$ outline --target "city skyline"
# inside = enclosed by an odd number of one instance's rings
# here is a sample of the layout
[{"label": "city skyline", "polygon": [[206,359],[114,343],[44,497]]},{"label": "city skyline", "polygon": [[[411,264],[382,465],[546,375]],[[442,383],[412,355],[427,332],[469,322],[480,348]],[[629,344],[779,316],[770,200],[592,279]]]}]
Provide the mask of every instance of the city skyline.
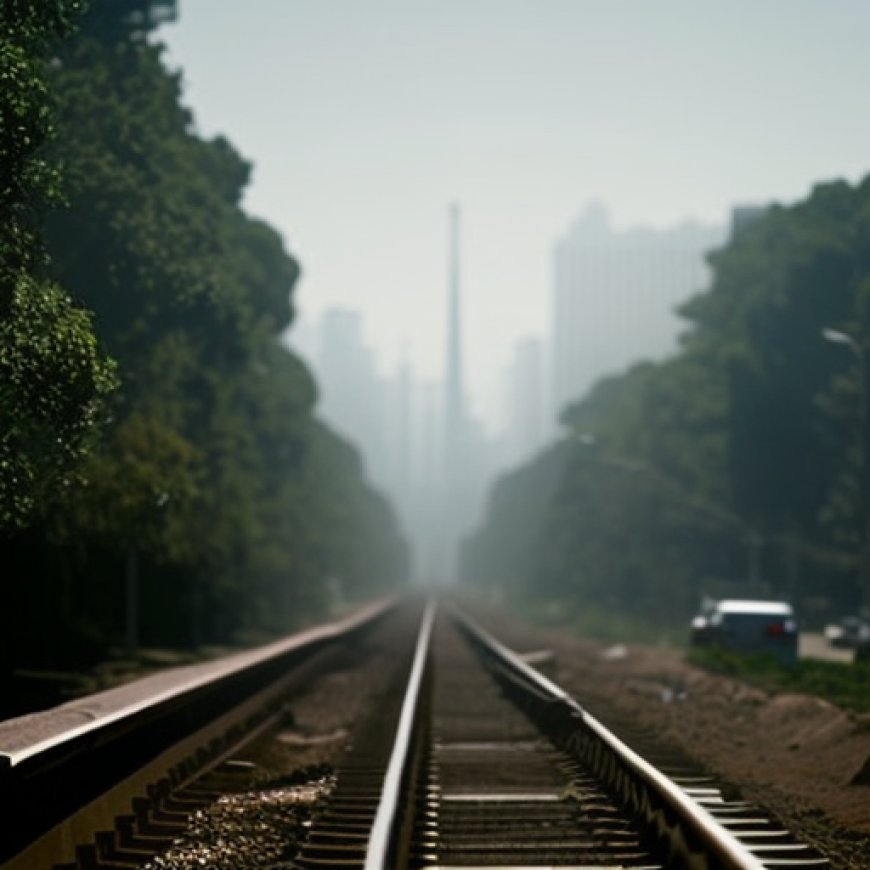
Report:
[{"label": "city skyline", "polygon": [[413,575],[418,582],[452,583],[456,580],[459,548],[462,541],[480,520],[487,490],[499,469],[504,446],[489,441],[483,427],[467,407],[463,364],[461,207],[451,202],[448,211],[447,275],[443,314],[448,325],[442,379],[421,383],[407,362],[384,372],[375,349],[367,343],[361,312],[342,308],[328,309],[315,324],[299,334],[296,347],[307,358],[322,386],[318,412],[359,448],[369,480],[389,496],[412,547]]},{"label": "city skyline", "polygon": [[318,2],[314,0],[259,0],[242,7],[234,0],[182,0],[178,23],[161,28],[169,62],[181,69],[185,96],[203,133],[225,133],[254,164],[253,183],[244,204],[279,228],[304,269],[294,302],[305,318],[317,319],[329,307],[359,308],[388,367],[405,357],[425,379],[440,374],[446,331],[441,309],[445,270],[444,207],[455,198],[463,203],[467,390],[470,402],[487,421],[495,418],[502,373],[520,336],[542,334],[548,327],[552,243],[589,200],[607,201],[617,231],[638,224],[660,228],[691,219],[724,225],[733,203],[794,202],[820,180],[842,177],[854,182],[868,170],[870,120],[855,84],[870,72],[865,36],[870,30],[870,5],[844,0],[835,7],[819,0],[744,0],[703,6],[683,0],[627,5],[604,0],[549,0],[545,9],[533,0]]},{"label": "city skyline", "polygon": [[[358,342],[367,345],[370,355],[362,367],[377,370],[379,379],[389,379],[399,370],[407,370],[411,378],[443,392],[449,377],[451,353],[458,354],[463,412],[474,419],[492,441],[516,438],[507,431],[518,421],[518,403],[536,406],[538,419],[529,423],[519,442],[538,446],[558,431],[558,414],[565,404],[580,399],[598,379],[620,373],[639,360],[659,360],[676,351],[679,336],[685,325],[678,315],[677,306],[708,287],[709,272],[704,261],[706,253],[724,243],[738,212],[758,213],[763,207],[735,206],[728,221],[718,225],[688,221],[660,228],[636,224],[624,229],[615,226],[606,205],[596,200],[578,208],[577,217],[563,228],[551,244],[552,274],[547,290],[546,323],[540,331],[521,333],[510,343],[504,361],[498,364],[490,395],[470,397],[465,378],[466,341],[452,351],[450,340],[446,338],[439,371],[432,375],[416,366],[409,352],[393,358],[379,346],[361,307],[336,306],[322,311],[317,318],[303,316],[287,338],[318,369],[318,354],[313,336],[332,320],[353,318]],[[612,275],[597,294],[594,281],[581,305],[598,314],[612,334],[595,327],[589,337],[591,348],[570,390],[561,392],[555,381],[559,376],[553,358],[560,330],[571,340],[584,334],[578,323],[578,313],[559,309],[559,296],[565,282],[560,280],[560,265],[577,256],[587,257],[593,248],[598,258],[598,272]],[[448,289],[455,278],[448,258],[443,282]],[[446,302],[442,305],[441,318],[446,325],[454,318]],[[528,455],[516,447],[503,449],[511,456]],[[525,380],[521,399],[513,380]],[[614,280],[618,291],[629,295],[614,296]],[[332,397],[326,392],[324,401],[328,407]],[[355,351],[351,352],[349,365],[354,366]],[[445,247],[450,245],[450,233],[445,236]]]},{"label": "city skyline", "polygon": [[709,280],[705,252],[725,242],[726,228],[688,223],[660,230],[637,226],[627,231],[614,230],[601,203],[590,204],[553,244],[552,326],[541,335],[518,338],[509,364],[501,368],[501,419],[484,423],[467,401],[465,385],[463,254],[460,203],[447,206],[447,253],[442,308],[446,337],[441,377],[425,379],[406,358],[391,366],[368,336],[362,311],[331,307],[297,336],[295,345],[310,363],[321,386],[320,414],[359,447],[369,479],[390,497],[414,550],[416,580],[453,581],[459,545],[479,523],[489,490],[500,473],[521,463],[559,435],[558,412],[566,405],[581,398],[597,379],[615,374],[642,360],[659,360],[676,351],[680,324],[674,308]]}]

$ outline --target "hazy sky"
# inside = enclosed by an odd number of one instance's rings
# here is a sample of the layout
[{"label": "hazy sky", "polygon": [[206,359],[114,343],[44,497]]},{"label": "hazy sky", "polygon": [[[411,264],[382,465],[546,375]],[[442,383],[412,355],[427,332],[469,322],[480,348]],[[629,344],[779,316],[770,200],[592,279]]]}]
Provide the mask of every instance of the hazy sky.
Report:
[{"label": "hazy sky", "polygon": [[607,202],[617,225],[648,223],[660,226],[690,218],[724,222],[732,203],[802,198],[815,180],[843,177],[857,181],[870,167],[870,1],[857,0],[251,0],[180,0],[180,21],[161,33],[170,46],[169,62],[184,69],[187,97],[203,134],[225,133],[257,167],[246,206],[278,227],[305,269],[296,300],[307,317],[335,304],[364,310],[368,333],[388,365],[404,350],[421,373],[435,375],[442,363],[448,202],[455,198],[462,203],[466,355],[474,400],[483,405],[517,336],[548,328],[552,244],[589,199]]}]

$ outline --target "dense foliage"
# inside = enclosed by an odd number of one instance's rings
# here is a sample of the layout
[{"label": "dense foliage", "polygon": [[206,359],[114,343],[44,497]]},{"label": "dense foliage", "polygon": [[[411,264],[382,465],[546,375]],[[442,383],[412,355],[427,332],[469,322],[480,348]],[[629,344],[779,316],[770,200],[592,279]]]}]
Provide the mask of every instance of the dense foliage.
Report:
[{"label": "dense foliage", "polygon": [[[111,398],[104,435],[89,453],[76,455],[76,474],[39,491],[38,514],[0,546],[4,570],[6,629],[19,663],[44,665],[102,654],[114,642],[172,644],[211,643],[281,631],[323,612],[331,597],[363,598],[392,588],[404,578],[407,555],[390,508],[367,484],[356,452],[315,418],[316,389],[308,371],[279,339],[292,320],[291,294],[300,271],[273,228],[247,215],[239,206],[251,169],[225,138],[201,139],[181,101],[180,75],[166,69],[152,35],[157,23],[175,14],[175,2],[94,0],[75,34],[56,47],[48,79],[46,67],[28,59],[52,90],[56,136],[40,159],[61,166],[65,206],[52,209],[45,222],[46,274],[91,316],[100,344],[116,363],[120,387]],[[111,374],[101,369],[88,318],[75,308],[80,336],[45,327],[58,305],[23,298],[13,313],[40,341],[18,341],[36,359],[9,362],[21,372],[12,399],[40,414],[44,400],[74,435],[95,417],[92,394],[104,392]],[[19,435],[41,453],[41,434],[28,425]],[[87,392],[82,369],[86,363],[103,374]],[[18,442],[9,454],[23,462]]]},{"label": "dense foliage", "polygon": [[566,437],[496,486],[484,525],[466,546],[464,572],[468,581],[524,601],[540,596],[565,610],[597,608],[666,622],[685,619],[703,594],[781,594],[793,597],[808,620],[858,606],[870,596],[865,547],[868,504],[867,338],[870,334],[870,179],[854,187],[839,181],[818,186],[806,200],[789,207],[775,206],[736,231],[728,244],[711,255],[712,286],[687,302],[680,311],[688,324],[679,353],[665,362],[643,364],[605,380],[563,413]]},{"label": "dense foliage", "polygon": [[112,365],[100,351],[87,314],[73,304],[68,295],[48,277],[41,228],[43,211],[59,197],[57,165],[43,155],[44,145],[53,136],[46,62],[52,44],[66,32],[82,4],[73,0],[47,0],[41,4],[5,2],[0,7],[0,212],[3,216],[3,232],[0,238],[0,531],[21,527],[31,520],[36,506],[52,488],[68,485],[76,463],[85,454],[96,429],[102,400],[114,386]]}]

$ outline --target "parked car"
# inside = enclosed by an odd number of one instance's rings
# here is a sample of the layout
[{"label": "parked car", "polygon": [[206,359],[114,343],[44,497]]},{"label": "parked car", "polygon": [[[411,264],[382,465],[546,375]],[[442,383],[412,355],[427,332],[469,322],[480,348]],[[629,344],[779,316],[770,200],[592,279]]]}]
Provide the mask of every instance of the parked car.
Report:
[{"label": "parked car", "polygon": [[718,602],[714,599],[706,597],[702,600],[700,612],[692,620],[690,624],[690,644],[694,646],[706,646],[711,644],[713,639],[712,627],[710,621]]},{"label": "parked car", "polygon": [[791,663],[798,659],[798,628],[792,606],[786,602],[775,601],[725,599],[714,603],[707,613],[702,612],[692,620],[690,642],[697,646],[713,645],[732,652],[751,654],[771,654],[781,661]]},{"label": "parked car", "polygon": [[860,616],[845,616],[837,623],[826,626],[824,634],[829,644],[835,648],[854,649],[870,646],[870,624]]}]

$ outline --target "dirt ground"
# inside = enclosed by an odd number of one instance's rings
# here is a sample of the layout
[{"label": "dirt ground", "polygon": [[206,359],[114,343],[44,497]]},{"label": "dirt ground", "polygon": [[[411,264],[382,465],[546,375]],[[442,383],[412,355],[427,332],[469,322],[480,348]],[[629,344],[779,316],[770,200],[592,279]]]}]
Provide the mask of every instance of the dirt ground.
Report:
[{"label": "dirt ground", "polygon": [[818,698],[793,694],[770,694],[730,678],[714,675],[687,663],[682,650],[631,645],[609,645],[580,639],[567,632],[533,629],[509,617],[478,614],[482,622],[516,650],[552,649],[551,676],[607,725],[610,718],[640,726],[667,745],[678,747],[738,790],[746,798],[773,812],[791,829],[829,855],[835,868],[870,868],[870,714],[852,715]]}]

